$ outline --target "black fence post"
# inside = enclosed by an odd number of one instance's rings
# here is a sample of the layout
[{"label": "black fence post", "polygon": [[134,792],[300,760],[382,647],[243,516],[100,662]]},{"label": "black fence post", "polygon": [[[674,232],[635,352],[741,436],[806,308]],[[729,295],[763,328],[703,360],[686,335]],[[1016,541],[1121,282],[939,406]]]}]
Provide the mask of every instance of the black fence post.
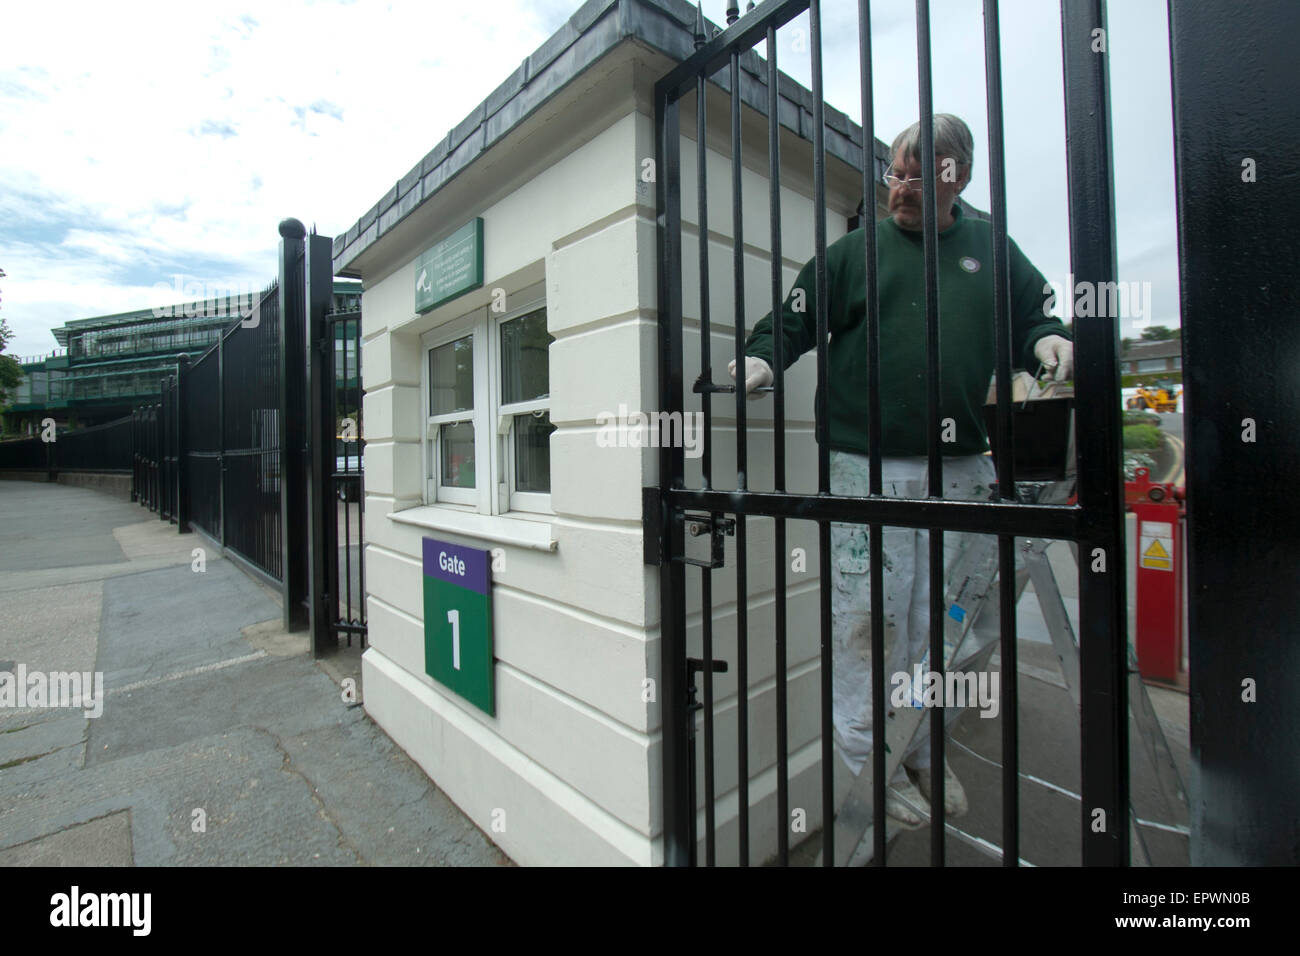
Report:
[{"label": "black fence post", "polygon": [[335,430],[333,409],[335,396],[334,341],[333,325],[325,319],[332,295],[332,239],[313,234],[307,241],[305,253],[305,271],[307,376],[305,398],[308,405],[308,445],[306,483],[309,519],[308,531],[309,557],[309,615],[313,656],[318,657],[337,649],[331,626],[337,616],[338,523],[333,488]]},{"label": "black fence post", "polygon": [[[1084,533],[1079,539],[1080,569],[1081,786],[1080,827],[1083,834],[1082,861],[1085,866],[1126,866],[1130,863],[1127,644],[1122,452],[1121,447],[1118,317],[1101,315],[1075,323],[1078,499],[1086,517]],[[1062,28],[1071,262],[1074,280],[1100,288],[1113,287],[1117,272],[1109,106],[1109,82],[1106,58],[1092,51],[1092,38],[1107,27],[1102,0],[1063,0]]]},{"label": "black fence post", "polygon": [[45,443],[46,456],[47,478],[48,482],[57,482],[57,454],[56,450],[58,433],[57,424],[53,429],[51,440]]},{"label": "black fence post", "polygon": [[279,301],[280,413],[280,466],[282,577],[285,630],[300,630],[310,626],[307,606],[307,527],[305,481],[303,462],[305,443],[305,374],[306,370],[303,269],[305,228],[298,220],[290,218],[280,222],[279,283],[277,293]]},{"label": "black fence post", "polygon": [[227,539],[226,526],[226,515],[227,511],[225,498],[226,472],[225,399],[226,391],[225,332],[218,337],[218,378],[216,394],[217,398],[217,477],[218,499],[217,525],[219,541],[224,548]]},{"label": "black fence post", "polygon": [[130,418],[131,458],[132,477],[131,484],[130,500],[134,502],[138,501],[138,453],[139,449],[138,428],[139,413],[137,408],[132,410]]},{"label": "black fence post", "polygon": [[1216,4],[1169,4],[1179,235],[1182,345],[1186,403],[1190,732],[1193,745],[1190,832],[1192,866],[1294,866],[1300,862],[1300,762],[1295,757],[1300,718],[1294,687],[1300,664],[1296,624],[1300,603],[1300,513],[1295,504],[1295,480],[1300,471],[1300,395],[1294,375],[1300,356],[1300,301],[1294,278],[1300,247],[1290,216],[1300,169],[1295,143],[1295,106],[1300,80],[1294,67],[1293,40],[1300,28],[1300,10],[1292,0],[1255,0],[1248,8]]},{"label": "black fence post", "polygon": [[187,472],[189,440],[186,421],[189,398],[189,383],[190,355],[181,352],[177,359],[176,387],[174,392],[176,423],[176,484],[175,515],[177,523],[178,533],[187,533],[191,530],[189,525],[190,509],[190,490]]}]

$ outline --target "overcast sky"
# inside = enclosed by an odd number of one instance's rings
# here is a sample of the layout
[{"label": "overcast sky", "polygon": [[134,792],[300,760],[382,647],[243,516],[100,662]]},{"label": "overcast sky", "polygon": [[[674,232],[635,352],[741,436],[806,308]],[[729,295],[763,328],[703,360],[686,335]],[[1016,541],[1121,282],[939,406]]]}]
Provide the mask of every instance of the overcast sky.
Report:
[{"label": "overcast sky", "polygon": [[[48,330],[69,320],[182,301],[157,289],[180,283],[265,285],[274,276],[278,220],[291,215],[329,236],[343,232],[580,6],[579,0],[492,0],[417,2],[142,3],[11,4],[5,13],[6,59],[0,71],[0,269],[1,314],[16,334],[12,355],[46,354],[57,345]],[[1149,322],[1178,325],[1176,240],[1166,0],[1127,0],[1110,5],[1109,37],[1120,279],[1153,283]],[[1003,64],[1011,235],[1051,281],[1064,280],[1068,267],[1059,6],[1054,0],[1002,0]],[[982,17],[980,0],[932,0],[935,110],[960,114],[975,132],[977,163],[966,199],[988,208]],[[873,14],[876,134],[887,142],[918,115],[912,0],[875,0]],[[859,120],[856,3],[823,2],[827,101]],[[805,15],[780,31],[780,64],[792,77],[809,84]],[[724,24],[726,0],[704,0],[705,16]]]}]

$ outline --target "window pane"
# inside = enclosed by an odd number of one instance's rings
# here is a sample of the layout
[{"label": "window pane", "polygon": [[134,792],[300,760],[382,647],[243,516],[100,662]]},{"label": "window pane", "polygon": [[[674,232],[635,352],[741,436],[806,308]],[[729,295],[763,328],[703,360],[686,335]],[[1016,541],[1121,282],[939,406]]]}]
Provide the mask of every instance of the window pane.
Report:
[{"label": "window pane", "polygon": [[473,347],[471,335],[431,350],[430,355],[430,379],[431,415],[474,409],[473,365]]},{"label": "window pane", "polygon": [[537,492],[550,493],[549,447],[549,436],[555,429],[549,418],[549,411],[514,416],[515,456],[516,461],[515,490],[521,492]]},{"label": "window pane", "polygon": [[471,422],[442,425],[440,431],[442,446],[441,485],[459,488],[475,488],[474,426]]},{"label": "window pane", "polygon": [[541,309],[505,323],[501,327],[502,357],[502,387],[501,400],[504,404],[541,398],[549,395],[549,369],[547,348],[554,338],[546,332],[546,309]]}]

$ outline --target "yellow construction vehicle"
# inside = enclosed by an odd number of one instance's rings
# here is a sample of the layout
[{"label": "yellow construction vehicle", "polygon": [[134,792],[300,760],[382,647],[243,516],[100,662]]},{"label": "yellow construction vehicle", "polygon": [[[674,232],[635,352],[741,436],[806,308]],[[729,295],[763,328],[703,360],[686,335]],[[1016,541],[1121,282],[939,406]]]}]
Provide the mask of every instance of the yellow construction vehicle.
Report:
[{"label": "yellow construction vehicle", "polygon": [[1147,409],[1159,412],[1176,412],[1180,393],[1175,384],[1166,379],[1160,379],[1150,386],[1145,386],[1141,383],[1136,384],[1137,394],[1128,399],[1127,408],[1131,410]]}]

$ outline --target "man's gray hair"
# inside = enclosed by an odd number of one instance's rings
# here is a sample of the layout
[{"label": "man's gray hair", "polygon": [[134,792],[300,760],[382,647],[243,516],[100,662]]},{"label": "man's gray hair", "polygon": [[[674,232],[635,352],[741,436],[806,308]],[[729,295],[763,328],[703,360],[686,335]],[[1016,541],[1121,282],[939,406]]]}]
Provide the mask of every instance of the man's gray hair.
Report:
[{"label": "man's gray hair", "polygon": [[[933,132],[936,157],[943,156],[951,157],[959,164],[973,164],[973,137],[969,128],[962,119],[952,114],[940,113],[933,116]],[[891,160],[902,150],[906,159],[921,161],[921,128],[919,121],[904,129],[895,139],[891,147]]]}]

